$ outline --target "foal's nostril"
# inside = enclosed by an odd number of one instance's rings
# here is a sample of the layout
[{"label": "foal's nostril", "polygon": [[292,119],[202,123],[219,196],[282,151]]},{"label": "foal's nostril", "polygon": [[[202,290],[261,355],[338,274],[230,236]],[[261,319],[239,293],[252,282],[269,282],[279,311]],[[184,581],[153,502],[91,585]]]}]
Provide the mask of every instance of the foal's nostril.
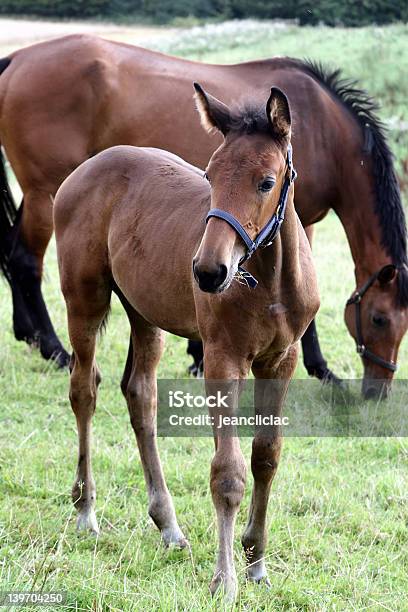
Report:
[{"label": "foal's nostril", "polygon": [[193,269],[194,275],[198,283],[201,290],[208,292],[215,292],[224,282],[228,274],[228,270],[226,266],[222,264],[217,266],[210,270],[207,268],[202,268],[195,262],[193,262]]},{"label": "foal's nostril", "polygon": [[196,268],[196,259],[194,258],[192,262],[192,268],[194,277],[198,283],[198,278]]},{"label": "foal's nostril", "polygon": [[221,286],[223,282],[224,282],[227,276],[227,272],[228,272],[227,268],[224,264],[220,264],[222,265],[219,265],[218,280],[218,285],[216,286]]}]

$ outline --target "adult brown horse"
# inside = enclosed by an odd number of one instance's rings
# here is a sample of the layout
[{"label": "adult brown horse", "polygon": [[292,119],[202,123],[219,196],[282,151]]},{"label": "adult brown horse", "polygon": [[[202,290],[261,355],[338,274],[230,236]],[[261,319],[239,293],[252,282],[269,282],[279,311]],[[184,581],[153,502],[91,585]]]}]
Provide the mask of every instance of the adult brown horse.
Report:
[{"label": "adult brown horse", "polygon": [[[218,129],[226,139],[211,158],[207,172],[210,185],[197,170],[168,152],[124,146],[113,147],[83,164],[63,183],[56,196],[54,216],[62,290],[67,304],[69,332],[73,348],[70,399],[78,424],[79,453],[77,477],[73,489],[73,500],[79,512],[78,526],[98,531],[94,509],[95,493],[90,454],[91,419],[95,409],[99,375],[95,359],[95,341],[109,309],[112,290],[117,293],[127,313],[131,328],[131,344],[122,383],[141,456],[149,498],[149,513],[160,530],[165,543],[185,547],[186,540],[177,522],[174,507],[163,475],[156,443],[156,368],[163,349],[163,329],[188,338],[203,338],[207,392],[229,397],[227,408],[211,409],[214,421],[215,454],[211,466],[211,491],[217,514],[219,547],[211,588],[213,593],[221,584],[229,598],[235,597],[237,586],[233,549],[234,523],[245,488],[246,468],[236,432],[225,423],[219,430],[220,419],[235,413],[239,381],[246,378],[251,368],[258,383],[255,388],[255,411],[279,420],[287,387],[297,362],[297,343],[318,309],[317,284],[308,241],[294,208],[290,140],[291,117],[287,98],[278,88],[272,88],[266,107],[232,110],[196,86],[198,106],[205,126]],[[266,512],[271,482],[278,466],[281,443],[281,429],[275,420],[275,425],[255,431],[251,461],[254,484],[249,520],[242,541],[248,559],[248,578],[257,582],[268,580],[264,561]],[[260,282],[255,292],[233,280],[241,262],[251,256],[246,268]]]},{"label": "adult brown horse", "polygon": [[[391,155],[381,125],[373,113],[373,103],[365,94],[340,78],[338,72],[328,73],[309,63],[283,58],[227,66],[207,65],[170,57],[135,47],[86,36],[72,36],[32,46],[12,54],[0,63],[0,140],[4,146],[24,193],[24,206],[19,219],[4,188],[0,222],[3,266],[10,279],[13,292],[15,333],[18,338],[39,339],[43,356],[57,355],[62,364],[68,359],[54,332],[41,296],[39,283],[44,252],[52,232],[52,197],[65,177],[80,163],[103,149],[116,144],[130,144],[159,147],[174,152],[203,169],[221,139],[201,132],[188,97],[192,80],[198,79],[218,96],[222,90],[228,103],[250,90],[257,97],[266,96],[272,84],[280,87],[290,96],[294,119],[294,143],[299,174],[296,206],[303,225],[308,226],[322,219],[331,207],[336,211],[346,231],[354,261],[357,288],[370,284],[361,301],[346,308],[346,323],[362,354],[364,366],[364,391],[367,396],[376,395],[382,388],[381,379],[391,381],[401,340],[407,328],[408,282],[405,221]],[[320,350],[313,322],[303,340],[305,364],[309,373],[322,377],[330,375]]]}]

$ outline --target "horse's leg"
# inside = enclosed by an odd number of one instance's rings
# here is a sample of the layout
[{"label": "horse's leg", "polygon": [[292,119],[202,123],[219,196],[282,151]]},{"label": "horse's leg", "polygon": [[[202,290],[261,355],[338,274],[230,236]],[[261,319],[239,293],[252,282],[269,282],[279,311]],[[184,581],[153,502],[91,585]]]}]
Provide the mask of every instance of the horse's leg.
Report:
[{"label": "horse's leg", "polygon": [[[303,359],[304,365],[309,375],[317,378],[326,382],[330,382],[339,383],[340,381],[336,375],[328,368],[327,362],[324,358],[321,351],[319,340],[317,332],[315,319],[313,319],[306,330],[301,341],[302,345]],[[305,232],[311,246],[314,232],[314,226],[311,225],[305,228]]]},{"label": "horse's leg", "polygon": [[177,522],[174,505],[166,484],[158,451],[156,430],[157,390],[156,371],[164,346],[164,333],[156,327],[152,327],[127,306],[126,308],[131,326],[131,342],[121,387],[127,401],[131,423],[135,432],[143,468],[149,500],[149,515],[161,532],[165,546],[174,545],[183,549],[188,543]]},{"label": "horse's leg", "polygon": [[[210,485],[213,502],[216,510],[218,530],[218,552],[216,566],[210,586],[210,590],[213,595],[218,588],[223,588],[226,597],[231,600],[235,598],[237,591],[237,578],[235,569],[233,547],[235,521],[244,492],[246,479],[246,464],[240,448],[240,443],[235,431],[218,430],[217,426],[220,422],[220,418],[233,414],[238,400],[237,381],[246,377],[249,367],[247,362],[241,363],[232,361],[231,354],[223,351],[207,343],[204,353],[204,370],[207,394],[215,396],[219,389],[222,395],[228,397],[228,409],[220,406],[215,410],[210,407],[210,414],[214,420],[215,453],[211,464]],[[222,384],[209,381],[226,381]]]},{"label": "horse's leg", "polygon": [[[272,482],[278,467],[282,442],[280,427],[276,426],[267,426],[256,431],[252,446],[251,466],[254,482],[248,522],[242,538],[242,542],[247,560],[247,576],[249,580],[257,582],[263,581],[269,584],[264,558],[265,547],[267,542],[266,531],[266,518],[268,501]],[[266,416],[272,415],[280,417],[289,382],[296,367],[298,352],[297,346],[293,346],[277,368],[273,367],[267,363],[254,363],[252,368],[255,378],[255,413]]]},{"label": "horse's leg", "polygon": [[188,341],[187,353],[193,357],[193,364],[189,367],[189,371],[192,375],[197,377],[201,377],[203,372],[203,356],[204,358],[203,349],[203,345],[201,341],[193,340]]},{"label": "horse's leg", "polygon": [[53,228],[52,208],[53,204],[50,192],[34,190],[25,194],[21,223],[21,244],[26,250],[27,256],[32,262],[32,270],[30,290],[26,294],[26,304],[31,316],[42,356],[46,359],[54,359],[61,368],[69,364],[69,356],[57,336],[52,324],[41,290],[41,284],[43,269],[43,261],[46,249],[52,236]]},{"label": "horse's leg", "polygon": [[53,359],[61,368],[69,364],[69,356],[56,335],[41,292],[41,283],[44,254],[52,234],[53,229],[52,212],[52,203],[50,194],[36,190],[25,192],[23,207],[19,224],[15,231],[9,264],[13,297],[13,319],[15,336],[28,342],[38,344],[42,355],[46,359]]},{"label": "horse's leg", "polygon": [[[23,209],[23,202],[21,205],[13,225],[8,219],[8,215],[5,211],[7,205],[8,191],[7,183],[1,183],[0,190],[3,186],[5,192],[6,204],[2,203],[3,208],[0,211],[1,217],[0,221],[2,233],[2,241],[0,245],[0,254],[1,266],[11,289],[13,306],[13,326],[14,334],[16,339],[25,341],[30,344],[35,341],[35,336],[34,329],[30,314],[27,309],[24,301],[24,297],[22,289],[22,278],[26,273],[25,264],[23,266],[18,237],[21,213]],[[0,167],[0,182],[2,178],[1,173],[4,169]]]},{"label": "horse's leg", "polygon": [[108,311],[110,291],[106,291],[104,300],[96,300],[96,291],[88,294],[88,298],[81,299],[79,293],[71,297],[67,302],[69,332],[73,351],[71,366],[70,391],[70,399],[72,408],[76,417],[78,433],[79,448],[77,472],[72,491],[72,499],[78,512],[77,529],[88,529],[95,533],[99,531],[94,508],[96,496],[96,489],[92,473],[90,444],[91,440],[91,421],[96,406],[97,388],[101,379],[94,357],[95,353],[96,337],[102,322]]}]

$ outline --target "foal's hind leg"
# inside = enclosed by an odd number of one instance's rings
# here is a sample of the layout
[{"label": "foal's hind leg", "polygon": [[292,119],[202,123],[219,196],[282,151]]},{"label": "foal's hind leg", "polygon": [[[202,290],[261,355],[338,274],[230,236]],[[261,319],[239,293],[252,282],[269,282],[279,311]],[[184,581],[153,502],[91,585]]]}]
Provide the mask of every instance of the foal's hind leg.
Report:
[{"label": "foal's hind leg", "polygon": [[[279,461],[282,441],[280,428],[276,426],[267,426],[256,431],[252,446],[251,466],[254,482],[248,521],[242,540],[247,562],[247,576],[250,581],[269,583],[264,558],[264,553],[267,540],[266,533],[266,520],[267,508],[271,485],[277,470]],[[280,417],[289,382],[297,363],[298,346],[293,346],[277,369],[268,365],[268,363],[254,364],[252,369],[255,377],[255,409],[257,414],[267,416],[272,415]]]},{"label": "foal's hind leg", "polygon": [[161,532],[163,540],[166,546],[173,545],[183,548],[187,545],[187,541],[178,525],[173,503],[165,481],[157,446],[156,427],[157,395],[156,369],[164,347],[164,333],[156,327],[152,327],[127,306],[127,310],[131,326],[131,343],[121,387],[127,401],[131,422],[136,435],[146,483],[149,501],[149,515]]},{"label": "foal's hind leg", "polygon": [[96,405],[97,390],[100,380],[100,375],[94,358],[97,333],[109,307],[109,297],[99,307],[95,295],[93,299],[80,304],[78,297],[67,301],[69,330],[73,353],[71,365],[70,394],[71,405],[76,417],[79,443],[79,450],[77,472],[72,491],[72,498],[78,513],[77,525],[78,529],[88,529],[97,534],[99,530],[94,509],[96,494],[95,484],[92,473],[90,443],[91,445],[91,421]]}]

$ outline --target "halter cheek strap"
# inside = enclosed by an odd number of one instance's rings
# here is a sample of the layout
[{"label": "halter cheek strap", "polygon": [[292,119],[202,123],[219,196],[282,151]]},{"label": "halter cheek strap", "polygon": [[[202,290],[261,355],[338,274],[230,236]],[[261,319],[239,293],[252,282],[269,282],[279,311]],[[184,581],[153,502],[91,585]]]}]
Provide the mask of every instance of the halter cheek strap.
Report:
[{"label": "halter cheek strap", "polygon": [[397,364],[391,361],[387,361],[371,351],[365,346],[363,338],[361,316],[361,303],[362,299],[366,293],[378,278],[382,269],[381,269],[370,277],[363,286],[354,293],[352,297],[347,300],[346,305],[355,305],[356,327],[356,349],[358,354],[363,358],[363,357],[392,372],[397,371]]},{"label": "halter cheek strap", "polygon": [[231,214],[218,208],[214,208],[209,211],[206,218],[206,223],[212,217],[216,217],[221,219],[227,222],[239,235],[245,244],[246,246],[246,260],[250,257],[256,248],[255,243],[250,237],[244,228],[235,217]]},{"label": "halter cheek strap", "polygon": [[286,210],[289,188],[298,175],[292,165],[292,148],[290,143],[287,150],[286,171],[285,179],[280,194],[277,208],[274,214],[253,241],[242,225],[231,213],[217,208],[211,209],[208,213],[206,219],[206,224],[211,217],[220,218],[230,225],[237,233],[245,244],[246,248],[245,255],[240,259],[238,270],[246,281],[250,288],[255,288],[258,282],[248,271],[241,267],[241,264],[248,260],[259,247],[265,248],[271,245],[276,237],[284,220]]}]

